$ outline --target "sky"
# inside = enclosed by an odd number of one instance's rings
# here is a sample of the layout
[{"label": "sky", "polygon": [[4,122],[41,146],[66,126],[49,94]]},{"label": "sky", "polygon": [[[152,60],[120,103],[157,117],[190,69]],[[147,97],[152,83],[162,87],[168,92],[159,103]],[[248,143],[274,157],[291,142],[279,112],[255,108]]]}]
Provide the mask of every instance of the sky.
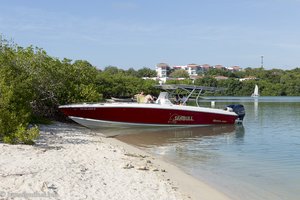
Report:
[{"label": "sky", "polygon": [[243,67],[261,67],[261,55],[264,59],[264,68],[269,69],[273,68],[292,69],[300,66],[300,0],[87,0],[83,1],[75,0],[52,0],[48,1],[36,0],[0,0],[0,34],[7,39],[11,39],[20,46],[26,47],[32,45],[42,48],[51,56],[61,59],[66,58],[74,60],[86,60],[101,69],[110,65],[125,69],[131,68],[138,69],[145,67],[155,69],[156,63],[165,62],[171,66],[178,65],[185,65],[190,63],[215,65],[220,64],[227,67],[237,65]]}]

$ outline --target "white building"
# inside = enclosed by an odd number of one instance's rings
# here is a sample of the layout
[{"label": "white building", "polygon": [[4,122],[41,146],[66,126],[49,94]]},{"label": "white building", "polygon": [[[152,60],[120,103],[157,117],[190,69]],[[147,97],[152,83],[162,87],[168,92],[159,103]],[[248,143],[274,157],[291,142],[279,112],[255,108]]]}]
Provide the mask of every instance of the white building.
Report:
[{"label": "white building", "polygon": [[168,73],[170,69],[170,66],[168,64],[164,63],[158,63],[156,67],[157,77],[162,78],[164,78],[168,76]]},{"label": "white building", "polygon": [[[208,71],[213,68],[218,69],[233,71],[233,72],[242,70],[242,68],[238,66],[234,66],[227,68],[222,65],[217,65],[214,67],[213,67],[208,64],[199,65],[197,64],[189,64],[187,65],[177,65],[172,67],[172,70],[184,70],[188,73],[190,77],[195,77],[200,75],[207,71]],[[171,68],[167,63],[158,63],[156,67],[157,77],[160,78],[165,78],[169,75]]]},{"label": "white building", "polygon": [[201,71],[202,71],[202,69],[200,65],[194,64],[189,64],[187,65],[182,65],[174,66],[173,69],[176,70],[181,69],[186,71],[189,75],[190,76],[194,76],[198,75],[198,72]]},{"label": "white building", "polygon": [[203,71],[200,65],[194,64],[188,64],[187,67],[188,74],[191,76],[195,76],[198,75],[199,71]]}]

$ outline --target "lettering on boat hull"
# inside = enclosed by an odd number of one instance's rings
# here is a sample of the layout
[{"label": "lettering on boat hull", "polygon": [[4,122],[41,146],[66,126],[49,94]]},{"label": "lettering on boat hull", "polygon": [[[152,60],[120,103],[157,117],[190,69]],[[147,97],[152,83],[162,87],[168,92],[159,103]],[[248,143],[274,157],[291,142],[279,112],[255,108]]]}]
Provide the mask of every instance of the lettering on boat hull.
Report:
[{"label": "lettering on boat hull", "polygon": [[175,115],[172,115],[169,119],[168,123],[172,124],[176,124],[178,122],[188,122],[188,121],[192,122],[194,121],[193,116],[188,116],[173,114]]}]

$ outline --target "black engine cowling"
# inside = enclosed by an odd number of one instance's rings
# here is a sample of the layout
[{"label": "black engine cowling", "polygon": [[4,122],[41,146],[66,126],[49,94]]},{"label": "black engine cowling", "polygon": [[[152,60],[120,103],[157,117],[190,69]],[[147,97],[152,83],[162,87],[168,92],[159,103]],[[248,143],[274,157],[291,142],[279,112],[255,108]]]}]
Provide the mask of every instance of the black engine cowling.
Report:
[{"label": "black engine cowling", "polygon": [[242,120],[244,119],[245,115],[245,109],[243,105],[239,104],[231,104],[233,105],[229,105],[226,107],[232,108],[233,112],[235,112],[238,116],[239,120],[243,121]]}]

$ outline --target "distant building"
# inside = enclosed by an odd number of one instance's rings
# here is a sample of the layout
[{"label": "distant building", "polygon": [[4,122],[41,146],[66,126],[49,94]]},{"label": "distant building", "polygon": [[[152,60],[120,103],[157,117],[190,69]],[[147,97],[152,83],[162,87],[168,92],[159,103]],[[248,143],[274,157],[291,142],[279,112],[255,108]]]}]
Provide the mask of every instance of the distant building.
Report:
[{"label": "distant building", "polygon": [[213,67],[208,64],[203,64],[204,65],[201,65],[202,70],[203,68],[203,72],[209,71],[209,70]]},{"label": "distant building", "polygon": [[152,80],[159,81],[161,79],[157,77],[142,77],[143,80]]},{"label": "distant building", "polygon": [[234,66],[226,68],[228,69],[228,70],[233,72],[240,71],[242,70],[240,66]]},{"label": "distant building", "polygon": [[216,69],[223,70],[227,69],[222,65],[215,65],[214,69],[215,68]]},{"label": "distant building", "polygon": [[221,76],[215,76],[213,77],[217,80],[227,80],[228,78],[229,77]]},{"label": "distant building", "polygon": [[158,63],[156,67],[157,77],[162,78],[164,78],[168,76],[168,72],[170,71],[170,66],[168,64],[164,63]]},{"label": "distant building", "polygon": [[239,81],[241,81],[254,80],[255,80],[259,79],[253,76],[248,76],[250,77],[240,78]]},{"label": "distant building", "polygon": [[175,70],[187,70],[187,65],[175,65],[177,66],[173,66],[172,69]]},{"label": "distant building", "polygon": [[201,78],[205,77],[201,75],[200,76],[198,75],[192,75],[191,74],[190,79],[195,80]]},{"label": "distant building", "polygon": [[202,72],[202,69],[200,65],[196,64],[188,64],[187,67],[187,71],[189,75],[190,76],[194,76],[198,75],[198,74],[201,69]]},{"label": "distant building", "polygon": [[[227,67],[229,68],[224,67],[224,66],[219,64],[214,66],[214,67],[208,64],[202,64],[202,65],[191,63],[193,64],[183,65],[176,65],[172,67],[171,67],[166,63],[158,63],[156,66],[157,77],[160,78],[168,78],[168,76],[172,69],[173,70],[185,70],[189,75],[191,79],[194,79],[200,75],[203,74],[213,68],[223,70],[228,70],[234,72],[243,70],[238,66]],[[220,77],[215,78],[219,80],[225,79],[225,77],[218,76]]]},{"label": "distant building", "polygon": [[190,64],[186,65],[181,65],[173,66],[172,69],[175,70],[185,70],[189,75],[190,76],[196,76],[202,72],[203,72],[203,70],[201,66],[197,64]]}]

